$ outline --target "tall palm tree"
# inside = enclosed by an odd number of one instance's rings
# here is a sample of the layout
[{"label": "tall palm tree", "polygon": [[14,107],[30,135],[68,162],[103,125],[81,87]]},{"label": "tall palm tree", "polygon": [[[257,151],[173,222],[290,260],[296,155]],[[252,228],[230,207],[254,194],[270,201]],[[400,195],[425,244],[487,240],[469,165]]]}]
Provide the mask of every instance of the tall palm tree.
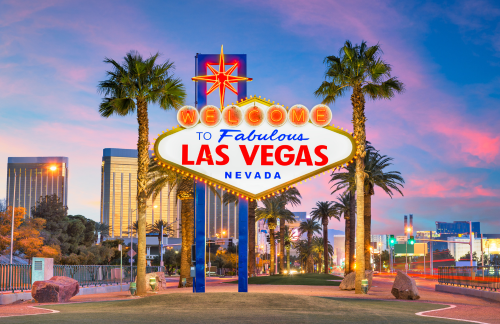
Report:
[{"label": "tall palm tree", "polygon": [[[255,214],[257,206],[257,201],[253,199],[250,199],[248,207],[248,238],[249,236],[248,244],[249,242],[248,251],[248,272],[250,276],[256,275],[256,264],[255,266],[256,259],[255,252],[256,240],[256,236],[255,225],[256,221]],[[223,196],[223,202],[225,206],[231,203],[238,204],[239,199],[236,195],[226,192]]]},{"label": "tall palm tree", "polygon": [[[299,191],[295,186],[287,190],[270,199],[283,199],[286,203],[291,205],[293,208],[301,204],[301,195]],[[284,242],[285,230],[286,223],[291,223],[295,221],[295,216],[293,213],[290,215],[280,217],[280,242]],[[285,248],[284,244],[280,244],[280,272],[281,274],[285,271],[284,262]]]},{"label": "tall palm tree", "polygon": [[323,231],[323,239],[324,247],[323,251],[324,255],[323,257],[324,265],[324,273],[327,274],[328,272],[328,246],[327,248],[328,240],[328,224],[330,219],[333,218],[340,220],[340,216],[338,212],[335,208],[333,202],[327,201],[317,202],[311,213],[312,219],[322,223]]},{"label": "tall palm tree", "polygon": [[[315,92],[316,97],[321,97],[324,104],[333,103],[337,99],[347,93],[347,89],[352,89],[351,101],[353,109],[353,120],[354,136],[357,142],[356,161],[356,188],[357,210],[356,252],[358,256],[364,255],[364,161],[366,136],[365,125],[366,120],[365,113],[365,95],[374,100],[379,99],[391,99],[395,93],[400,93],[404,91],[404,85],[395,77],[391,77],[391,66],[381,59],[382,51],[379,44],[369,47],[364,41],[359,45],[352,45],[351,41],[346,41],[344,45],[339,51],[339,56],[327,56],[324,61],[326,65],[325,80]],[[358,258],[356,270],[356,294],[361,294],[361,281],[365,276],[365,265],[364,258]]]},{"label": "tall palm tree", "polygon": [[[308,219],[308,220],[301,222],[299,226],[299,231],[300,235],[307,233],[307,238],[308,250],[312,252],[312,238],[315,232],[319,234],[321,230],[321,228],[320,224],[311,219]],[[312,265],[313,260],[310,252],[308,259],[307,258],[306,271],[308,273],[312,273],[313,271],[313,263]]]},{"label": "tall palm tree", "polygon": [[174,62],[157,63],[159,53],[145,59],[136,51],[130,51],[124,58],[124,63],[120,64],[113,59],[105,58],[104,62],[112,66],[111,71],[107,71],[107,79],[99,83],[98,88],[99,92],[105,96],[100,105],[99,111],[102,116],[107,118],[113,115],[126,116],[136,112],[139,126],[137,147],[138,151],[137,192],[139,228],[138,235],[137,295],[144,295],[146,291],[146,284],[145,280],[146,270],[146,188],[147,182],[146,177],[149,160],[149,137],[148,104],[157,104],[164,110],[179,108],[183,105],[186,95],[184,87],[180,79],[173,77]]},{"label": "tall palm tree", "polygon": [[354,200],[352,197],[353,193],[349,191],[346,191],[338,197],[336,202],[334,203],[334,207],[337,211],[339,215],[344,217],[345,221],[345,267],[344,271],[346,275],[354,270],[354,241],[355,221],[353,216],[350,211],[355,211],[351,204]]},{"label": "tall palm tree", "polygon": [[256,210],[256,220],[266,220],[267,222],[270,233],[270,273],[272,274],[274,268],[275,262],[275,243],[274,232],[276,228],[277,224],[277,220],[282,217],[289,217],[294,214],[286,208],[286,203],[284,199],[267,199],[263,201],[264,207],[258,207]]},{"label": "tall palm tree", "polygon": [[[181,228],[182,243],[181,248],[181,266],[178,287],[183,287],[182,281],[185,277],[187,287],[192,287],[192,278],[190,277],[191,259],[191,248],[194,243],[194,182],[193,178],[184,174],[167,169],[158,165],[155,160],[151,157],[148,169],[147,180],[147,197],[155,199],[160,194],[163,189],[167,189],[169,194],[175,190],[175,194],[181,202],[181,216],[179,225]],[[209,186],[208,188],[218,195],[213,187]]]},{"label": "tall palm tree", "polygon": [[306,264],[308,258],[311,253],[309,246],[306,240],[300,240],[293,242],[293,246],[296,251],[297,251],[300,262],[301,262],[302,268],[305,268],[304,264]]},{"label": "tall palm tree", "polygon": [[[392,198],[394,190],[403,195],[401,189],[405,180],[401,177],[401,173],[397,171],[385,171],[386,168],[392,165],[393,158],[381,154],[370,146],[364,158],[365,173],[364,186],[364,213],[364,235],[363,240],[365,248],[364,251],[364,259],[358,256],[357,260],[363,259],[369,263],[370,257],[371,225],[371,201],[375,186],[379,187]],[[335,187],[333,193],[339,190],[345,189],[351,192],[355,185],[355,177],[352,169],[347,172],[336,173],[332,174],[331,182],[335,182]]]},{"label": "tall palm tree", "polygon": [[95,234],[96,242],[97,244],[97,239],[100,233],[100,241],[98,242],[102,243],[104,238],[110,237],[109,236],[109,234],[110,226],[106,224],[97,222],[95,224]]}]

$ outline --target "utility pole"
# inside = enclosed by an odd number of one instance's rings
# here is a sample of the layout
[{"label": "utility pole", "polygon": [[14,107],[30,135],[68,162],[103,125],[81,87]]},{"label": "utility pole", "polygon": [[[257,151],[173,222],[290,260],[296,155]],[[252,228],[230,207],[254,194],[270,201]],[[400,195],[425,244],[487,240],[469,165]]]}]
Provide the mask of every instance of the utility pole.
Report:
[{"label": "utility pole", "polygon": [[473,255],[472,257],[473,251],[473,236],[472,227],[472,223],[473,222],[469,221],[470,229],[470,236],[469,234],[470,240],[470,266],[473,267]]},{"label": "utility pole", "polygon": [[432,235],[432,231],[429,232],[430,238],[430,267],[430,271],[431,277],[433,274],[433,246]]},{"label": "utility pole", "polygon": [[160,250],[160,266],[162,267],[164,266],[163,257],[163,233],[164,227],[162,222],[160,237],[161,237]]},{"label": "utility pole", "polygon": [[[16,185],[17,179],[16,181],[17,173],[16,175],[16,171],[14,168],[14,190],[12,208],[12,215],[11,232],[11,236],[10,255],[10,264],[13,264],[13,243],[14,233],[15,213]],[[11,273],[11,282],[12,280],[13,275]]]}]

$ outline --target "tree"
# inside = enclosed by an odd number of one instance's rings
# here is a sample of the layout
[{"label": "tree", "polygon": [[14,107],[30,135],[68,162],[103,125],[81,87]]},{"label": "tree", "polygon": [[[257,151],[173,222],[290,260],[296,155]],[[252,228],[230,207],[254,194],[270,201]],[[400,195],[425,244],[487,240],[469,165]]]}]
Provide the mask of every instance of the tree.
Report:
[{"label": "tree", "polygon": [[[339,56],[327,56],[324,61],[326,65],[325,80],[315,92],[316,97],[321,97],[324,104],[333,103],[337,99],[347,93],[347,89],[352,89],[351,101],[353,109],[353,118],[354,136],[357,142],[357,148],[355,156],[356,164],[356,188],[357,210],[356,253],[359,257],[365,254],[364,239],[364,164],[366,135],[365,126],[366,119],[365,114],[365,95],[374,100],[379,99],[390,99],[397,93],[403,92],[405,86],[397,78],[391,76],[391,66],[381,59],[382,51],[379,44],[369,47],[364,41],[359,45],[352,45],[350,41],[346,41],[344,45],[339,51]],[[358,257],[356,271],[356,294],[361,294],[361,280],[365,278],[365,259]]]},{"label": "tree", "polygon": [[150,231],[150,233],[154,233],[157,234],[158,240],[158,247],[159,253],[164,253],[161,249],[161,241],[162,235],[166,235],[166,237],[169,237],[169,235],[172,235],[173,230],[171,225],[167,222],[163,220],[158,220],[151,226]]},{"label": "tree", "polygon": [[[470,261],[470,252],[468,251],[464,256],[460,257],[459,261]],[[477,253],[475,250],[472,255],[472,260],[475,261],[479,261],[479,256],[478,258]]]},{"label": "tree", "polygon": [[335,208],[333,202],[325,201],[323,202],[317,202],[311,213],[312,219],[322,223],[323,231],[323,242],[324,246],[323,250],[324,256],[323,255],[324,265],[324,273],[327,274],[328,272],[328,224],[330,219],[333,218],[340,220],[340,216],[338,212]]},{"label": "tree", "polygon": [[267,199],[263,201],[264,207],[258,207],[256,210],[256,220],[265,220],[268,224],[270,239],[270,273],[272,274],[275,264],[275,241],[274,232],[277,225],[277,220],[282,217],[290,217],[294,214],[286,208],[286,201],[283,199]]},{"label": "tree", "polygon": [[354,271],[354,241],[355,221],[353,216],[350,212],[355,210],[351,208],[351,203],[354,199],[352,197],[352,192],[347,191],[341,195],[337,198],[337,202],[335,202],[333,207],[337,210],[339,216],[343,216],[345,220],[345,268],[344,270],[346,276],[349,273]]},{"label": "tree", "polygon": [[130,51],[124,58],[124,63],[120,64],[113,59],[105,58],[104,62],[112,66],[111,71],[107,71],[107,79],[99,83],[98,88],[99,92],[105,96],[100,105],[99,111],[102,116],[107,118],[113,115],[126,116],[137,112],[137,119],[139,127],[137,148],[138,154],[137,187],[138,217],[139,222],[138,241],[137,287],[137,295],[144,295],[146,291],[146,284],[145,280],[146,270],[146,197],[147,174],[149,161],[149,131],[148,104],[157,104],[164,110],[180,108],[184,103],[186,95],[184,87],[180,79],[173,77],[174,63],[167,61],[157,65],[158,53],[145,60],[137,51]]},{"label": "tree", "polygon": [[[380,272],[382,272],[384,267],[384,264],[388,265],[390,258],[389,251],[385,250],[380,254],[374,254],[374,263],[376,267],[378,267]],[[382,268],[380,268],[380,255],[383,257],[381,257],[382,261]]]},{"label": "tree", "polygon": [[333,255],[333,247],[327,239],[325,243],[324,238],[318,237],[313,237],[312,242],[312,252],[317,260],[317,270],[319,274],[321,271],[322,260],[324,261],[326,257],[326,262],[324,262],[324,270],[323,268],[324,273],[328,274],[328,261],[329,257]]},{"label": "tree", "polygon": [[33,218],[42,218],[46,220],[45,228],[41,233],[42,237],[44,237],[45,243],[49,245],[59,245],[61,249],[61,253],[64,255],[71,253],[71,247],[70,238],[67,232],[69,223],[67,216],[67,209],[57,195],[48,195],[44,197],[40,197],[35,206],[32,207],[32,211],[31,213]]},{"label": "tree", "polygon": [[[376,185],[380,188],[392,198],[394,190],[403,195],[400,187],[403,187],[404,180],[398,171],[386,171],[385,169],[392,165],[393,158],[382,155],[367,142],[367,148],[364,160],[365,172],[365,181],[364,190],[365,194],[364,203],[364,225],[365,263],[369,264],[370,257],[371,227],[371,201],[372,197],[375,193],[374,189]],[[332,174],[331,181],[336,182],[334,192],[345,188],[350,191],[355,187],[355,177],[352,168],[348,168],[348,172],[338,173]]]},{"label": "tree", "polygon": [[301,222],[299,226],[299,231],[300,235],[307,233],[307,242],[309,254],[307,261],[306,268],[306,272],[308,273],[312,273],[313,271],[312,244],[312,238],[315,232],[319,234],[321,230],[321,226],[318,223],[311,219],[308,219],[308,220]]},{"label": "tree", "polygon": [[[248,205],[248,234],[249,238],[248,253],[248,271],[249,275],[256,275],[256,264],[255,266],[256,258],[255,253],[256,237],[255,226],[256,220],[256,216],[255,214],[257,206],[257,201],[253,199],[250,199]],[[226,205],[233,203],[238,204],[239,198],[235,195],[231,193],[227,192],[223,194],[223,203]]]},{"label": "tree", "polygon": [[[286,204],[290,204],[293,208],[301,204],[301,198],[302,198],[300,193],[296,187],[291,187],[290,189],[283,191],[279,194],[271,199],[283,199]],[[288,214],[280,218],[280,242],[284,241],[286,223],[290,223],[295,221],[295,216],[292,212],[292,214]],[[280,273],[282,274],[285,268],[284,265],[285,246],[282,244],[280,244]]]}]

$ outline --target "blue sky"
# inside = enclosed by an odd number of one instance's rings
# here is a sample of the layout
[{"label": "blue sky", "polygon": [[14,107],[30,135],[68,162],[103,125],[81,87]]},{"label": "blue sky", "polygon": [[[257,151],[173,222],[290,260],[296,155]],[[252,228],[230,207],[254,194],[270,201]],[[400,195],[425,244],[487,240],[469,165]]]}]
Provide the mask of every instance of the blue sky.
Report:
[{"label": "blue sky", "polygon": [[[373,200],[373,233],[402,233],[403,214],[414,213],[416,230],[435,229],[434,221],[473,220],[482,222],[483,232],[500,232],[500,132],[498,128],[500,100],[500,5],[492,1],[383,1],[290,1],[71,1],[1,1],[0,7],[0,170],[6,170],[8,156],[66,156],[70,158],[69,212],[99,220],[100,175],[99,168],[104,147],[135,148],[137,137],[136,119],[132,116],[104,119],[97,114],[100,97],[96,90],[97,83],[105,78],[105,56],[119,61],[131,49],[137,50],[145,56],[158,52],[176,64],[176,75],[184,81],[188,94],[188,105],[194,102],[194,57],[196,53],[219,53],[222,43],[225,53],[244,53],[248,55],[248,75],[255,80],[249,84],[249,92],[289,105],[300,103],[310,107],[320,102],[313,94],[323,79],[325,56],[337,53],[347,38],[356,44],[365,39],[369,45],[380,43],[384,51],[384,59],[392,65],[394,74],[406,85],[406,92],[390,101],[367,101],[367,137],[381,152],[395,158],[393,170],[401,171],[406,181],[403,196],[391,198],[377,190]],[[309,212],[317,200],[333,200],[327,181],[322,177],[300,188],[304,198],[302,206],[296,209]],[[151,135],[176,124],[174,112],[165,112],[152,105],[150,109]],[[348,96],[331,106],[335,124],[350,128],[351,107]],[[0,183],[6,183],[6,171],[0,173]],[[218,103],[217,95],[211,95],[208,103]],[[342,229],[341,223],[331,223],[330,228]],[[0,185],[0,197],[5,196],[5,185]]]}]

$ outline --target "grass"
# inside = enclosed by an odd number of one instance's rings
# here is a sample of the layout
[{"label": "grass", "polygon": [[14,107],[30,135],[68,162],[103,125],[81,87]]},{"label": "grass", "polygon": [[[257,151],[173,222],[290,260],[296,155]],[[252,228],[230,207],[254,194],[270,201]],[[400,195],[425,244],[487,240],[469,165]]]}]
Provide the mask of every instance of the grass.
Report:
[{"label": "grass", "polygon": [[[341,280],[344,278],[331,275],[318,273],[311,273],[309,274],[296,274],[291,276],[285,275],[262,276],[260,277],[251,277],[248,282],[249,284],[274,285],[299,285],[322,286],[339,286],[341,281],[329,281],[332,280]],[[233,283],[235,284],[239,281],[232,281],[227,283]]]},{"label": "grass", "polygon": [[385,323],[456,323],[456,321],[438,319],[416,316],[415,312],[442,308],[447,306],[423,303],[327,298],[281,294],[233,293],[212,293],[198,294],[177,293],[171,294],[159,295],[127,301],[122,301],[57,305],[47,305],[42,307],[61,311],[58,313],[32,316],[1,318],[1,324],[16,323],[104,323],[109,324],[120,323],[243,323],[259,323],[263,322],[274,323],[368,323],[372,324]]}]

